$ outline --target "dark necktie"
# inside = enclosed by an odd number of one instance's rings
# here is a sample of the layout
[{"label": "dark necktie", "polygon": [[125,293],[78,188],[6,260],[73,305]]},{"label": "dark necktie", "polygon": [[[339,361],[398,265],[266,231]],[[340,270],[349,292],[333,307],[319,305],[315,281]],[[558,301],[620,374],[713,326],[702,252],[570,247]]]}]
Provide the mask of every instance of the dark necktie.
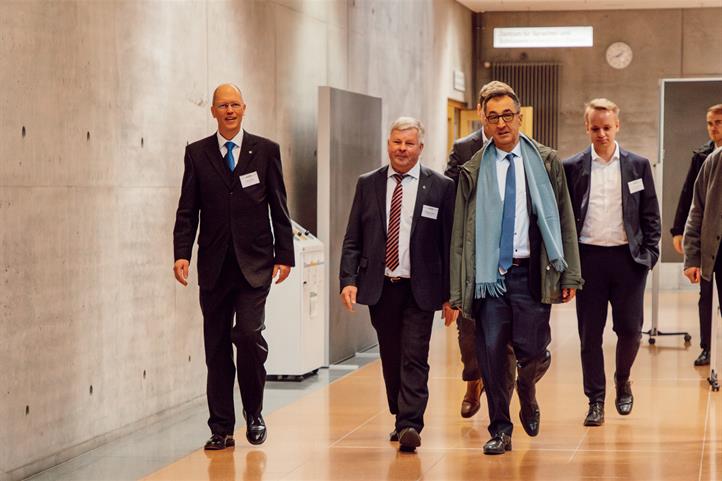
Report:
[{"label": "dark necktie", "polygon": [[499,268],[504,272],[508,271],[512,264],[513,257],[514,237],[514,229],[516,206],[516,188],[515,173],[514,154],[510,153],[506,155],[505,160],[509,161],[509,165],[506,176],[505,187],[505,193],[503,205],[502,228],[500,242]]},{"label": "dark necktie", "polygon": [[235,166],[235,161],[233,155],[233,148],[235,147],[235,143],[231,141],[225,142],[225,146],[227,150],[225,157],[226,162],[231,172],[234,170]]},{"label": "dark necktie", "polygon": [[396,185],[392,194],[388,226],[385,262],[386,266],[392,271],[396,269],[399,265],[399,239],[401,211],[403,194],[402,181],[405,175],[395,173],[392,177],[396,180]]}]

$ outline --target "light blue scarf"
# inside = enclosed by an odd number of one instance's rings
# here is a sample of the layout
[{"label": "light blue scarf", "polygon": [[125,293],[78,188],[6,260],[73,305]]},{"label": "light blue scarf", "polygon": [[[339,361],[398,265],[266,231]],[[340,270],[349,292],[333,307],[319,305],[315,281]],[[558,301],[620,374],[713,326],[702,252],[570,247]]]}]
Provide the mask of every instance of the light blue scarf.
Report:
[{"label": "light blue scarf", "polygon": [[[478,174],[476,200],[475,298],[500,297],[506,292],[504,277],[498,270],[502,222],[503,202],[499,194],[496,166],[497,151],[492,142],[488,142],[483,151]],[[562,272],[568,267],[564,257],[558,208],[555,195],[541,156],[533,142],[521,133],[520,142],[527,188],[531,199],[532,211],[537,217],[537,221],[548,257],[557,272]]]}]

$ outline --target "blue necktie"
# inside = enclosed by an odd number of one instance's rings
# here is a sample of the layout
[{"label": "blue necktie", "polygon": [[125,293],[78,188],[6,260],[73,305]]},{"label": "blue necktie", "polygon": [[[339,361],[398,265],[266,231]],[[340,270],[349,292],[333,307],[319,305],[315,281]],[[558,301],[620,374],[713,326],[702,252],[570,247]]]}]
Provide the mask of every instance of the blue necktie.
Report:
[{"label": "blue necktie", "polygon": [[235,163],[233,155],[233,148],[235,147],[235,143],[231,141],[229,141],[224,144],[227,150],[227,152],[225,158],[227,164],[231,172],[233,171],[235,167]]},{"label": "blue necktie", "polygon": [[512,264],[513,257],[514,237],[514,229],[516,205],[516,188],[515,173],[514,154],[510,153],[506,155],[505,160],[509,160],[509,165],[506,176],[505,187],[505,193],[503,205],[502,228],[500,243],[499,267],[503,273],[508,271]]}]

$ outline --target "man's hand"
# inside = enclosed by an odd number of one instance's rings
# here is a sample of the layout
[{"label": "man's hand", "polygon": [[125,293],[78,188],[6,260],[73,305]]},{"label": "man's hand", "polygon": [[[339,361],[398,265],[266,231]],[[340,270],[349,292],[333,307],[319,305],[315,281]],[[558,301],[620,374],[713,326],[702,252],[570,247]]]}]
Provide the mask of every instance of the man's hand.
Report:
[{"label": "man's hand", "polygon": [[452,308],[449,302],[445,302],[442,307],[442,313],[446,327],[450,326],[457,318],[459,314],[459,310]]},{"label": "man's hand", "polygon": [[340,294],[343,302],[345,306],[350,312],[354,312],[353,305],[356,304],[356,299],[358,288],[352,285],[347,285],[349,286],[344,287]]},{"label": "man's hand", "polygon": [[189,261],[185,259],[179,259],[175,261],[173,268],[174,274],[177,281],[184,286],[187,286],[187,279],[189,272]]},{"label": "man's hand", "polygon": [[682,235],[676,235],[674,236],[673,237],[673,245],[675,250],[680,254],[684,254],[682,243],[683,237]]},{"label": "man's hand", "polygon": [[701,276],[701,271],[699,267],[690,267],[684,270],[684,275],[689,279],[692,284],[696,284],[700,282]]},{"label": "man's hand", "polygon": [[292,267],[280,264],[275,264],[273,268],[272,279],[278,275],[278,279],[276,280],[275,284],[279,284],[285,280],[290,273]]},{"label": "man's hand", "polygon": [[562,301],[563,303],[567,303],[571,301],[575,297],[576,293],[576,289],[574,288],[562,288]]}]

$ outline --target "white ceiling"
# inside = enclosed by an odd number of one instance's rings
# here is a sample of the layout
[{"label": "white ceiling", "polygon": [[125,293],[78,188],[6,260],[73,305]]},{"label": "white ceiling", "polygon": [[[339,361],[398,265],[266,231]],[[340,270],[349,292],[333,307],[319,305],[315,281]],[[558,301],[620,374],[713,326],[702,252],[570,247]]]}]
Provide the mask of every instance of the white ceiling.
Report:
[{"label": "white ceiling", "polygon": [[598,0],[456,0],[474,12],[525,11],[563,11],[586,10],[606,10],[649,9],[684,8],[722,7],[722,0]]}]

